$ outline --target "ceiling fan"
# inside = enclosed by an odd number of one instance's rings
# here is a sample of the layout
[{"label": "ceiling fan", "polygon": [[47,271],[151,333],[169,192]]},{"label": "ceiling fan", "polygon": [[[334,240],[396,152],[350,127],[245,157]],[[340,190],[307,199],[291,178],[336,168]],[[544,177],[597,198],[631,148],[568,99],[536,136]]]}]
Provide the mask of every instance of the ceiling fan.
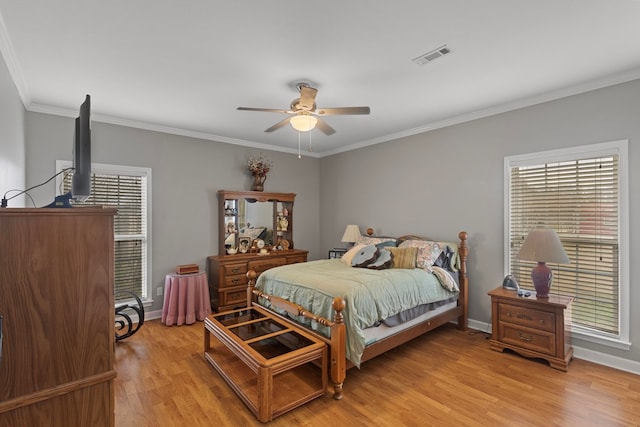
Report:
[{"label": "ceiling fan", "polygon": [[238,107],[236,110],[284,113],[292,115],[266,129],[265,132],[272,132],[283,127],[287,124],[291,124],[293,128],[301,132],[309,131],[317,127],[320,130],[326,135],[333,135],[336,131],[324,121],[318,117],[333,115],[365,115],[370,114],[370,107],[341,107],[317,109],[315,101],[318,90],[305,83],[298,83],[296,86],[301,96],[292,101],[289,110],[264,108],[242,107]]}]

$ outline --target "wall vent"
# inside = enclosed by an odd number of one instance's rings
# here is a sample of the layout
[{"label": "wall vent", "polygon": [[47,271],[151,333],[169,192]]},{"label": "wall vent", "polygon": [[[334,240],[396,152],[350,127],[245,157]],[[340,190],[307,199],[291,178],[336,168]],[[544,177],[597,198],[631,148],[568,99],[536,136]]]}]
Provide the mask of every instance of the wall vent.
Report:
[{"label": "wall vent", "polygon": [[417,57],[411,60],[415,63],[419,65],[423,65],[427,63],[431,62],[447,54],[451,53],[451,49],[444,45],[440,47]]}]

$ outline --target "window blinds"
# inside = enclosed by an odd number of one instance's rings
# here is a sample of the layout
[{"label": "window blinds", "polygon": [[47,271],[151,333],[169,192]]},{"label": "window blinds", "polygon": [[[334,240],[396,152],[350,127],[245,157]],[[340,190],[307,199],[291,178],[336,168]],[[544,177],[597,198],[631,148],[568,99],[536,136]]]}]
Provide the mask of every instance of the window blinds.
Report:
[{"label": "window blinds", "polygon": [[[120,291],[130,291],[141,297],[146,297],[146,290],[144,284],[146,227],[146,184],[144,176],[135,176],[116,174],[104,174],[94,173],[91,180],[91,196],[83,202],[74,202],[74,204],[87,205],[97,205],[116,208],[117,214],[114,219],[115,240],[115,287],[116,301],[129,299],[130,295]],[[64,192],[69,191],[71,182],[71,175],[65,177],[63,182]]]},{"label": "window blinds", "polygon": [[557,231],[570,260],[570,264],[549,264],[554,274],[551,294],[573,296],[572,324],[614,335],[619,334],[619,295],[618,252],[619,248],[618,181],[618,155],[534,165],[510,167],[510,263],[511,273],[523,287],[533,289],[530,274],[536,263],[517,259],[518,251],[531,228],[542,225],[553,228]]}]

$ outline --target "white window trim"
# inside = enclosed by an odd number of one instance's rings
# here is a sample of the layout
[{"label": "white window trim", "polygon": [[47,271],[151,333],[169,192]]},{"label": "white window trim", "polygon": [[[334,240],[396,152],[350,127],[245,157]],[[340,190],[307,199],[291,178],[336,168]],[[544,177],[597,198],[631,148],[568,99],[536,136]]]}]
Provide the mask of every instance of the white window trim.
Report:
[{"label": "white window trim", "polygon": [[615,336],[602,334],[577,326],[573,326],[571,331],[574,338],[624,350],[629,350],[631,346],[629,339],[630,333],[630,299],[629,216],[629,188],[628,165],[628,140],[614,141],[527,154],[504,157],[504,240],[503,244],[504,258],[503,265],[504,275],[510,274],[510,210],[511,203],[510,196],[510,168],[518,166],[527,166],[572,160],[579,156],[591,156],[619,154],[619,185],[618,189],[619,223],[619,275],[619,334]]},{"label": "white window trim", "polygon": [[[146,298],[140,298],[146,308],[153,303],[153,295],[151,283],[152,261],[152,237],[151,232],[152,228],[151,224],[152,212],[152,172],[151,168],[92,163],[92,173],[105,174],[109,174],[120,173],[124,175],[137,176],[146,176],[146,182],[147,200],[146,211],[147,212],[145,249],[146,267],[143,273],[143,282],[146,289]],[[56,160],[56,172],[59,172],[66,168],[73,167],[73,162],[65,160]],[[62,188],[63,175],[56,176],[56,189]],[[117,240],[127,239],[125,235],[114,238]]]}]

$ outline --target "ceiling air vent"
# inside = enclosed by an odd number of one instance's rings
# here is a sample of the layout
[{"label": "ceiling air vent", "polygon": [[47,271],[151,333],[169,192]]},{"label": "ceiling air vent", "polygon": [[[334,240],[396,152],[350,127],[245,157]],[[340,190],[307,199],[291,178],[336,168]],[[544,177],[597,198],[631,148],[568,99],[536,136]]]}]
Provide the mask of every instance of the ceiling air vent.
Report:
[{"label": "ceiling air vent", "polygon": [[451,53],[451,49],[444,45],[443,46],[417,57],[412,60],[415,63],[419,65],[423,65],[450,53]]}]

